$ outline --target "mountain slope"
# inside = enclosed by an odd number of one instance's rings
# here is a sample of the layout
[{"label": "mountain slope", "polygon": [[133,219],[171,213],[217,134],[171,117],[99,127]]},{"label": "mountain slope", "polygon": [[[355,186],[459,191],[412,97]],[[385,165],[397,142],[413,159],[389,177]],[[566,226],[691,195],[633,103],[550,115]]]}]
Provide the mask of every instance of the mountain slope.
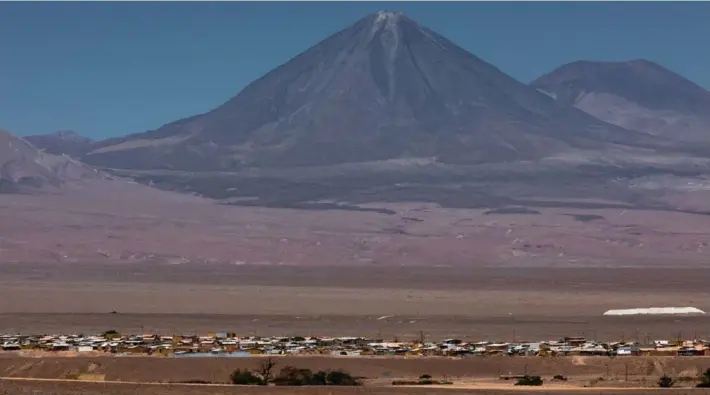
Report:
[{"label": "mountain slope", "polygon": [[564,65],[532,82],[531,86],[547,93],[564,103],[575,106],[602,120],[630,129],[668,138],[685,141],[710,142],[710,92],[662,66],[646,60],[635,60],[626,62],[602,62],[580,61]]},{"label": "mountain slope", "polygon": [[90,151],[93,140],[80,135],[73,131],[60,131],[52,133],[39,135],[34,135],[23,138],[28,141],[38,148],[50,154],[59,155],[65,154],[77,158]]},{"label": "mountain slope", "polygon": [[0,193],[9,193],[60,187],[67,182],[74,180],[100,177],[96,171],[66,156],[56,156],[42,152],[28,142],[5,131],[0,130]]},{"label": "mountain slope", "polygon": [[559,103],[514,79],[432,31],[398,13],[381,12],[361,19],[353,25],[335,34],[244,88],[238,95],[212,111],[165,125],[157,130],[99,143],[84,159],[88,163],[105,167],[129,169],[230,170],[247,167],[324,166],[341,163],[367,162],[405,158],[434,158],[439,162],[454,164],[527,160],[577,150],[605,150],[616,144],[650,147],[661,143],[651,137],[606,124],[582,112]]}]

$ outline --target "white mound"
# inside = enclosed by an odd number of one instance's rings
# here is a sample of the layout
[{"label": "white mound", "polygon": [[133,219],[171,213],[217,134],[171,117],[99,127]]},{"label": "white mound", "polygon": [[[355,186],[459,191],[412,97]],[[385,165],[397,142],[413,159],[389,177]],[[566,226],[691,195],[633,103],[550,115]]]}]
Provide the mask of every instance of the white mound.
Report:
[{"label": "white mound", "polygon": [[607,316],[632,315],[658,315],[681,314],[705,314],[705,312],[695,307],[652,307],[650,308],[620,309],[606,311],[603,315]]}]

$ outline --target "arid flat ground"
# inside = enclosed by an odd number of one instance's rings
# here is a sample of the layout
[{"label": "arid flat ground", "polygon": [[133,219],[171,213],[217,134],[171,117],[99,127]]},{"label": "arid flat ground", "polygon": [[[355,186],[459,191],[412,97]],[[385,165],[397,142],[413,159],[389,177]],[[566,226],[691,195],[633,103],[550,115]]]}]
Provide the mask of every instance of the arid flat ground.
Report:
[{"label": "arid flat ground", "polygon": [[[236,393],[259,394],[345,394],[365,393],[386,394],[503,393],[547,393],[644,394],[656,392],[655,382],[663,373],[679,378],[676,390],[663,389],[664,393],[687,393],[694,384],[694,380],[710,363],[710,358],[696,357],[635,357],[611,359],[603,357],[518,358],[498,357],[460,359],[436,358],[276,357],[277,366],[291,366],[313,370],[342,369],[362,378],[366,387],[359,388],[262,388],[225,386],[230,373],[236,369],[254,369],[264,357],[183,359],[138,357],[63,357],[27,358],[0,354],[0,390],[7,390],[14,394],[24,394],[28,388],[44,393],[70,394],[77,393],[124,394],[201,393],[226,394]],[[423,374],[431,374],[434,378],[451,380],[455,385],[418,388],[390,386],[393,380],[412,380]],[[526,371],[532,375],[540,375],[547,382],[542,388],[528,388],[514,386],[514,381],[499,380],[500,374],[520,374]],[[220,386],[194,386],[176,385],[194,379]],[[553,382],[552,375],[564,375],[568,380],[564,382]],[[692,390],[694,394],[707,394],[707,390]],[[76,379],[99,381],[83,383]]]},{"label": "arid flat ground", "polygon": [[[357,265],[365,267],[436,266],[474,267],[490,265],[516,267],[524,266],[705,267],[710,249],[710,220],[708,215],[677,212],[627,209],[621,202],[578,201],[574,207],[564,202],[523,209],[450,209],[427,203],[382,203],[366,205],[371,211],[286,209],[230,206],[194,196],[163,191],[123,181],[79,181],[58,192],[33,195],[0,195],[0,263],[80,263],[221,263],[272,266],[340,266]],[[674,197],[679,207],[688,199],[708,195],[701,191]]]},{"label": "arid flat ground", "polygon": [[337,210],[308,210],[231,207],[194,196],[165,192],[132,183],[102,180],[70,185],[53,195],[0,195],[0,331],[45,332],[120,330],[134,332],[208,332],[231,330],[245,334],[274,335],[357,335],[387,338],[418,337],[420,331],[433,338],[453,336],[476,340],[536,340],[583,334],[596,339],[710,337],[710,317],[601,317],[607,309],[660,306],[693,306],[710,312],[708,253],[710,223],[708,215],[614,209],[536,208],[538,214],[492,213],[478,209],[445,209],[426,204],[382,204],[395,214]]},{"label": "arid flat ground", "polygon": [[420,330],[433,339],[452,336],[473,340],[530,340],[556,339],[568,335],[583,335],[601,340],[639,339],[644,340],[698,337],[710,338],[710,316],[603,317],[602,313],[608,309],[659,306],[693,306],[710,312],[710,269],[618,268],[375,268],[341,267],[335,268],[214,265],[165,265],[143,264],[106,265],[0,264],[0,332],[88,332],[112,329],[134,332],[197,333],[230,330],[243,334],[274,335],[356,335],[386,338],[418,338]]},{"label": "arid flat ground", "polygon": [[548,387],[538,388],[518,388],[510,386],[504,388],[487,386],[443,388],[353,387],[320,387],[247,387],[224,386],[162,385],[112,383],[25,381],[0,381],[0,391],[5,391],[13,395],[33,395],[40,394],[63,395],[166,395],[170,394],[215,395],[347,395],[354,394],[381,395],[445,395],[474,394],[497,395],[527,395],[551,393],[569,395],[593,394],[598,395],[646,395],[650,394],[679,395],[708,395],[710,391],[699,389],[690,391],[686,388],[658,389],[647,388],[611,389],[561,387],[555,390]]}]

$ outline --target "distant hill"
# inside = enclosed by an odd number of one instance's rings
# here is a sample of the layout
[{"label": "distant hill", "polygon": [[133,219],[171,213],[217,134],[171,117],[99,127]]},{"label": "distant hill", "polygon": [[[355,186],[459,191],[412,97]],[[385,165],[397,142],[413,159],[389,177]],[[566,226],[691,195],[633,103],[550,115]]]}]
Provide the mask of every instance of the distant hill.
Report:
[{"label": "distant hill", "polygon": [[580,150],[601,151],[618,146],[655,147],[659,142],[648,136],[611,125],[556,101],[503,73],[495,67],[400,13],[380,12],[366,17],[326,39],[250,84],[233,98],[212,111],[170,123],[156,130],[101,142],[83,158],[92,165],[123,169],[167,169],[188,171],[231,170],[252,167],[324,166],[401,159],[426,158],[440,163],[457,164],[535,160],[559,153]]},{"label": "distant hill", "polygon": [[80,157],[90,150],[94,140],[80,135],[73,131],[69,130],[67,131],[60,131],[47,134],[35,135],[25,137],[25,139],[31,143],[36,147],[43,150],[48,153],[58,155],[65,154],[76,158]]},{"label": "distant hill", "polygon": [[67,156],[47,154],[41,151],[25,140],[13,135],[6,131],[0,131],[0,193],[10,193],[43,190],[50,188],[59,188],[67,182],[80,179],[101,177],[97,171]]},{"label": "distant hill", "polygon": [[532,82],[531,86],[547,93],[562,103],[573,105],[604,121],[626,128],[654,135],[682,141],[710,142],[710,92],[679,75],[655,63],[645,60],[636,60],[625,62],[605,62],[579,61],[562,66]]}]

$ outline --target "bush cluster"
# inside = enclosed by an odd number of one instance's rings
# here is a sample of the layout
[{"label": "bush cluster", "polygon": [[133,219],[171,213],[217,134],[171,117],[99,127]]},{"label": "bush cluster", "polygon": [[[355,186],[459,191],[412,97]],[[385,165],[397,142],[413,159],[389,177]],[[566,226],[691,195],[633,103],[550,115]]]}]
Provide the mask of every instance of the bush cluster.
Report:
[{"label": "bush cluster", "polygon": [[700,379],[700,383],[696,385],[699,388],[710,388],[710,369],[709,367],[701,377]]},{"label": "bush cluster", "polygon": [[526,375],[519,379],[515,385],[526,386],[539,386],[543,385],[543,379],[539,376],[532,376]]},{"label": "bush cluster", "polygon": [[309,369],[302,369],[290,366],[286,366],[281,369],[278,375],[274,376],[272,372],[276,365],[276,362],[270,358],[260,364],[254,371],[238,369],[233,372],[230,376],[230,383],[237,385],[267,385],[271,383],[278,386],[358,386],[362,384],[359,379],[346,372],[339,370],[318,371],[314,372]]},{"label": "bush cluster", "polygon": [[274,380],[274,384],[278,386],[357,386],[361,385],[360,381],[348,373],[340,370],[324,371],[320,371],[314,372],[309,369],[304,369],[287,366],[285,366]]}]

